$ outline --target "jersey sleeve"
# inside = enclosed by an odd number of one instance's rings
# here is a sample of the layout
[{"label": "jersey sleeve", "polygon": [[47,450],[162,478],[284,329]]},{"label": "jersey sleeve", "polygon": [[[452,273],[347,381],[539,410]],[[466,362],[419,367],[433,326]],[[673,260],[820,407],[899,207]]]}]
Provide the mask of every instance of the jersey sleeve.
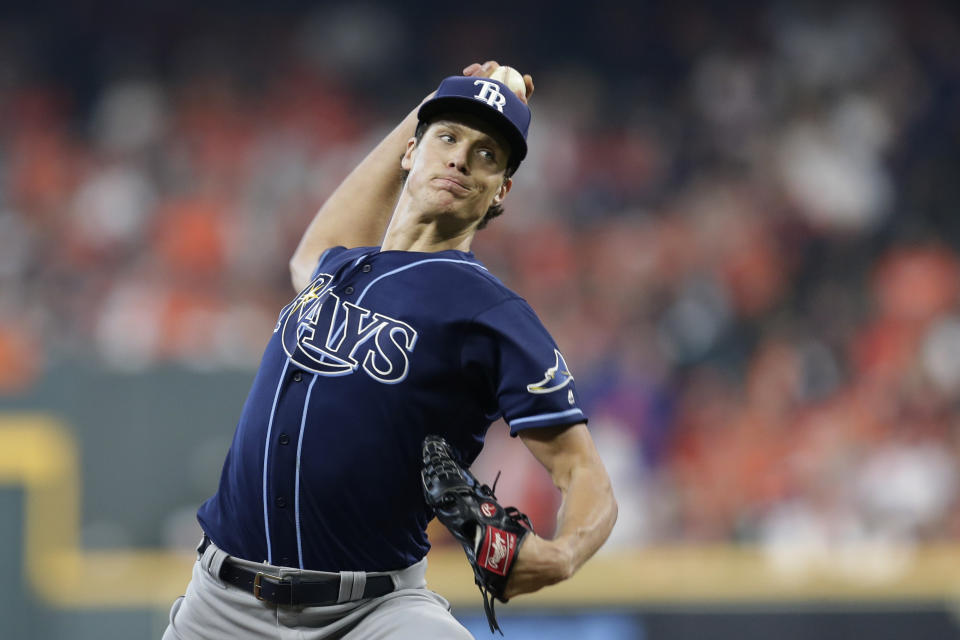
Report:
[{"label": "jersey sleeve", "polygon": [[462,361],[463,367],[480,372],[492,397],[491,404],[496,407],[494,419],[502,415],[510,427],[511,436],[524,429],[568,425],[586,421],[587,417],[580,406],[573,375],[557,345],[530,306],[520,298],[512,298],[499,303],[475,317],[464,342]]}]

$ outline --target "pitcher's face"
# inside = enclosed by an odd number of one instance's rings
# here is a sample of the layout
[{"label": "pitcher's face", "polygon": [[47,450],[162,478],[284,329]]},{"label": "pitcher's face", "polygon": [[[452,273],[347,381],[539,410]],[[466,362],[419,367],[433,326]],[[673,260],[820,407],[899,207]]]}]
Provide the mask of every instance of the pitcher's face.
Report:
[{"label": "pitcher's face", "polygon": [[478,222],[482,220],[490,206],[501,203],[513,182],[505,176],[509,152],[507,144],[495,135],[484,130],[482,122],[473,118],[456,116],[448,118],[443,117],[430,124],[419,141],[412,137],[400,165],[409,172],[405,186],[422,211],[452,215],[463,223]]}]

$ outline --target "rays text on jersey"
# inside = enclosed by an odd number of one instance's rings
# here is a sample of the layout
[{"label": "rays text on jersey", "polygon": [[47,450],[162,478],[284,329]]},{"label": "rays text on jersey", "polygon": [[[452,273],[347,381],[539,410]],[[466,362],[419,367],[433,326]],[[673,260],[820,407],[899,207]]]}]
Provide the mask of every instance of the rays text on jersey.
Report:
[{"label": "rays text on jersey", "polygon": [[395,384],[405,379],[409,369],[409,355],[414,349],[417,339],[417,331],[407,323],[341,299],[329,285],[333,278],[327,274],[319,274],[297,299],[283,310],[277,325],[284,351],[294,364],[323,376],[339,376],[352,374],[361,368],[370,377],[382,383]]}]

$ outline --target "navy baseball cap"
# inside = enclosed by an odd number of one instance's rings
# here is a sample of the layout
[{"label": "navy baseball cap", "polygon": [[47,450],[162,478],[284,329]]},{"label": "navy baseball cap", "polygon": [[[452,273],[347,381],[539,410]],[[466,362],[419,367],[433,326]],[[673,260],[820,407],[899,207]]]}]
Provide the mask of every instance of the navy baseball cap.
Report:
[{"label": "navy baseball cap", "polygon": [[526,139],[531,118],[531,112],[528,106],[503,83],[487,78],[463,76],[452,76],[444,79],[439,86],[434,97],[422,105],[418,112],[418,120],[423,122],[443,113],[468,113],[484,119],[496,128],[507,140],[511,148],[511,155],[507,166],[515,170],[527,154]]}]

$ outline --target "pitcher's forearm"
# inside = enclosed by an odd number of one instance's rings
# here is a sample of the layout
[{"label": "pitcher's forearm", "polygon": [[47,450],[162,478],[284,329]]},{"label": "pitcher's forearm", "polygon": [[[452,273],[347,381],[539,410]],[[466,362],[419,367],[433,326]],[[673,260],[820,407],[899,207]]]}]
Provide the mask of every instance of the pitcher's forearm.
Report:
[{"label": "pitcher's forearm", "polygon": [[604,467],[590,467],[574,469],[558,483],[565,497],[558,516],[557,531],[554,539],[545,539],[529,533],[521,548],[506,591],[506,598],[536,591],[543,587],[569,579],[595,553],[609,536],[617,516],[617,505]]},{"label": "pitcher's forearm", "polygon": [[344,180],[322,206],[309,225],[290,261],[291,274],[295,288],[299,289],[305,286],[320,254],[329,247],[342,245],[347,247],[373,245],[381,241],[402,188],[402,172],[400,163],[408,141],[415,134],[418,105],[361,162]]},{"label": "pitcher's forearm", "polygon": [[553,541],[566,549],[570,564],[569,571],[570,576],[583,565],[602,545],[609,537],[617,517],[617,506],[607,474],[603,466],[592,466],[575,468],[571,473],[570,482],[564,493],[563,501],[558,516],[557,531]]}]

